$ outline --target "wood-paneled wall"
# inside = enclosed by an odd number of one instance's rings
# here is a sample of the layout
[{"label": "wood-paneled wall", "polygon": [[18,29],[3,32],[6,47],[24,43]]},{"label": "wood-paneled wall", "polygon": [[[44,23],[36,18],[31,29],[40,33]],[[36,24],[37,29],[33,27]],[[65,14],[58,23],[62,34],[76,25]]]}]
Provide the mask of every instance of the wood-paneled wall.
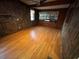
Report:
[{"label": "wood-paneled wall", "polygon": [[12,33],[25,28],[32,26],[34,23],[35,25],[35,22],[31,22],[30,17],[30,8],[26,5],[22,3],[17,0],[0,0],[0,35],[3,35]]},{"label": "wood-paneled wall", "polygon": [[63,26],[62,33],[62,46],[63,44],[62,49],[62,59],[77,59],[79,56],[79,1],[78,0],[74,0],[76,1],[72,4],[71,5],[68,12],[66,19]]}]

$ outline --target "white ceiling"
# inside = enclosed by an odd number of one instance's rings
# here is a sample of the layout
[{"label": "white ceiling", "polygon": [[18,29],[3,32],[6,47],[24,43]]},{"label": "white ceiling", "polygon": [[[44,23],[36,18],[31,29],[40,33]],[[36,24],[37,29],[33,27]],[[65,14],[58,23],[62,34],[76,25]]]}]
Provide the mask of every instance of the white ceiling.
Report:
[{"label": "white ceiling", "polygon": [[[19,0],[29,5],[31,5],[36,4],[40,2],[40,0]],[[47,2],[55,1],[57,0],[48,0],[44,1]]]}]

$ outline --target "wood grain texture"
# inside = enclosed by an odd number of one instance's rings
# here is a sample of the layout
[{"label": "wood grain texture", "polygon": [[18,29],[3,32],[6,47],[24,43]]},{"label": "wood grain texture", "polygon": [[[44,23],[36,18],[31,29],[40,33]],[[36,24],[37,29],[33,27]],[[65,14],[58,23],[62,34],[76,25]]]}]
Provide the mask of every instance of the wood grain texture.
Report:
[{"label": "wood grain texture", "polygon": [[40,27],[35,27],[29,28],[25,30],[23,30],[19,32],[12,34],[0,39],[0,59],[60,59],[60,46],[61,42],[60,37],[60,30],[55,29],[46,27],[44,27],[38,26]]}]

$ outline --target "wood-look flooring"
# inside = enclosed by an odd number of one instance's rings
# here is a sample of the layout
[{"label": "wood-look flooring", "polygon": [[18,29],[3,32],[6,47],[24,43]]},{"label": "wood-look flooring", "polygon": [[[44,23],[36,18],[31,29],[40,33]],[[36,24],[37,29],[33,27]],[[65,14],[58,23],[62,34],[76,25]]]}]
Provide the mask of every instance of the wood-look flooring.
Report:
[{"label": "wood-look flooring", "polygon": [[38,26],[40,27],[36,26],[38,27],[27,28],[29,29],[23,30],[21,31],[7,36],[3,38],[0,38],[0,59],[60,59],[60,55],[61,57],[60,53],[61,49],[60,51],[61,45],[60,30],[55,29],[46,27],[44,27]]}]

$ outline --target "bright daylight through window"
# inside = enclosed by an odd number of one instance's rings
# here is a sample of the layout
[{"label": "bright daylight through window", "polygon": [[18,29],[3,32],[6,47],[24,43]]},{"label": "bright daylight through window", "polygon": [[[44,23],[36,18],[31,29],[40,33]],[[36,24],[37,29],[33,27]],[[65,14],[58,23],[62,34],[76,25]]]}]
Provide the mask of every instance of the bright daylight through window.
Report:
[{"label": "bright daylight through window", "polygon": [[34,21],[35,19],[35,11],[34,10],[30,10],[30,15],[31,21]]},{"label": "bright daylight through window", "polygon": [[39,12],[39,20],[50,21],[56,21],[58,18],[59,12],[57,11],[46,11],[42,12]]}]

